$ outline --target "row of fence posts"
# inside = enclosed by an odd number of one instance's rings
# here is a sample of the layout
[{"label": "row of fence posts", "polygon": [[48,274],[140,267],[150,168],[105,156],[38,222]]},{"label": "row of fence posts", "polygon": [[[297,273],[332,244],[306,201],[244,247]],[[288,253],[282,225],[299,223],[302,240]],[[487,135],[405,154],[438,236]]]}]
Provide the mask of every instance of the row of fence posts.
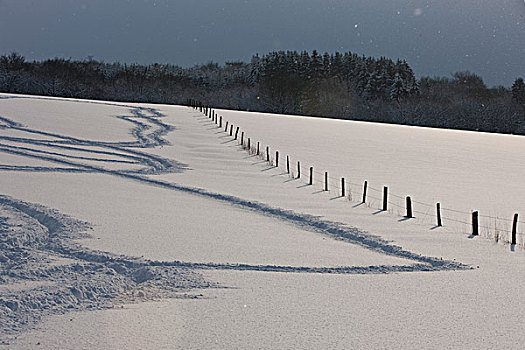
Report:
[{"label": "row of fence posts", "polygon": [[[221,116],[217,120],[217,115],[213,109],[195,100],[189,99],[186,104],[203,113],[211,119],[222,129],[223,117]],[[471,219],[472,231],[472,236],[478,236],[480,231],[479,218],[479,211],[473,211]],[[516,245],[517,239],[518,213],[514,213],[511,235],[511,244]],[[411,196],[406,196],[406,213],[405,217],[408,219],[414,218]],[[233,134],[234,125],[226,121],[224,131],[228,133],[228,126],[230,126],[228,134],[238,140],[239,127],[237,125],[235,134]],[[388,211],[388,186],[383,186],[382,211]],[[443,226],[440,203],[436,203],[436,227]],[[368,181],[364,181],[361,203],[366,204],[367,200]],[[308,185],[314,185],[314,167],[310,167]],[[329,191],[328,176],[328,172],[324,172],[324,191]],[[345,178],[341,178],[341,197],[346,197],[345,186]],[[286,172],[290,175],[290,158],[287,154],[286,159]],[[297,161],[297,179],[301,179],[301,168],[300,161]],[[279,167],[279,151],[275,151],[275,167]],[[266,145],[266,161],[270,163],[270,148]],[[256,155],[260,157],[260,142],[256,143]],[[244,132],[241,132],[240,146],[244,148]],[[251,139],[247,138],[248,143],[247,148],[251,152]]]}]

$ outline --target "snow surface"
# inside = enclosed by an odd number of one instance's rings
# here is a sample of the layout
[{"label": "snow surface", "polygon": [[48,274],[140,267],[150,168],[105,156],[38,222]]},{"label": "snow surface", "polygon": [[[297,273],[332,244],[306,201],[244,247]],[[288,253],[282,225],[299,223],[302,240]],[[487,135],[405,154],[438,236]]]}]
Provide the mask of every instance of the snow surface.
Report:
[{"label": "snow surface", "polygon": [[[27,327],[13,322],[13,336],[4,339],[12,349],[39,348],[380,348],[520,348],[525,339],[522,330],[525,258],[523,251],[523,223],[519,228],[519,246],[505,244],[513,212],[525,212],[525,168],[516,158],[525,151],[525,139],[519,137],[333,120],[223,111],[217,112],[253,141],[281,153],[279,169],[241,148],[236,141],[202,114],[188,107],[69,100],[4,94],[0,96],[0,187],[5,198],[3,217],[22,215],[19,208],[36,208],[51,214],[59,222],[69,220],[39,204],[91,224],[90,237],[81,239],[73,228],[52,244],[75,249],[36,250],[32,256],[45,256],[90,266],[85,256],[110,257],[112,252],[121,264],[138,261],[136,269],[147,272],[148,289],[141,287],[142,278],[127,280],[134,272],[123,274],[104,263],[85,271],[110,272],[110,279],[97,274],[89,291],[95,294],[98,287],[108,284],[107,303],[78,300],[68,313],[56,305]],[[51,293],[55,279],[29,273],[32,265],[22,265],[17,278],[7,276],[0,290],[0,301],[21,300],[35,288]],[[379,212],[381,186],[390,185],[392,205],[399,205],[406,194],[431,207],[415,203],[416,219],[405,220],[402,208]],[[336,186],[325,192],[320,180],[327,169],[332,187],[343,174],[351,184],[352,200],[340,196]],[[468,217],[473,209],[505,220],[482,218],[482,237],[469,237]],[[459,212],[444,212],[444,227],[436,228],[433,207],[436,201]],[[297,159],[303,163],[302,180],[285,174],[285,157],[289,153],[294,174]],[[372,187],[368,205],[360,205],[361,184],[366,178]],[[60,282],[71,287],[77,275],[64,267],[60,272]],[[309,187],[304,178],[310,165],[316,167],[315,184]],[[21,227],[35,225],[30,214]],[[124,297],[110,293],[118,284]],[[176,287],[167,283],[166,277],[177,281]],[[500,235],[499,245],[494,242],[495,231]],[[35,258],[34,264],[45,265],[44,260]],[[169,273],[157,270],[164,263]]]}]

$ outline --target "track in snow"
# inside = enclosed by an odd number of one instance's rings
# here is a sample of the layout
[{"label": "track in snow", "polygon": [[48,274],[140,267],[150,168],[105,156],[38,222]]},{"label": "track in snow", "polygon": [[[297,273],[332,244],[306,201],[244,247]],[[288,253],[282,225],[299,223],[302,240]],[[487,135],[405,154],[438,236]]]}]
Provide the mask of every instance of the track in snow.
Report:
[{"label": "track in snow", "polygon": [[[13,138],[0,136],[0,152],[56,163],[66,167],[38,169],[5,164],[0,166],[13,171],[61,171],[101,173],[133,180],[146,184],[182,192],[225,203],[241,209],[246,210],[287,222],[308,231],[320,233],[385,255],[412,260],[414,264],[406,266],[371,266],[367,268],[359,267],[325,268],[294,267],[266,265],[210,264],[196,264],[189,262],[173,262],[172,265],[191,267],[202,269],[227,269],[296,272],[329,273],[382,273],[412,271],[431,271],[469,269],[470,267],[460,263],[421,255],[407,251],[378,237],[341,223],[326,220],[313,216],[279,208],[229,195],[211,192],[207,190],[150,178],[143,175],[185,171],[186,165],[173,160],[150,155],[134,148],[145,149],[164,145],[168,143],[163,137],[174,128],[160,120],[163,116],[157,109],[132,106],[123,106],[130,108],[132,116],[119,116],[119,118],[133,124],[132,134],[136,140],[132,142],[101,142],[71,137],[27,128],[7,118],[0,118],[3,129],[12,129],[30,134],[56,138],[58,141],[40,140],[24,138]],[[119,155],[124,154],[123,158],[134,159],[141,167],[132,171],[107,168],[103,166],[107,159],[96,158],[96,154],[102,153],[114,155],[117,150]],[[80,149],[90,157],[72,157],[59,152],[62,149],[72,149]],[[33,145],[44,145],[56,150],[52,152],[35,149]],[[81,162],[85,158],[95,159],[103,164],[89,164]],[[118,106],[122,105],[100,102],[100,104]],[[88,147],[97,147],[94,153]],[[153,124],[154,130],[149,132]],[[102,151],[97,148],[109,150]]]}]

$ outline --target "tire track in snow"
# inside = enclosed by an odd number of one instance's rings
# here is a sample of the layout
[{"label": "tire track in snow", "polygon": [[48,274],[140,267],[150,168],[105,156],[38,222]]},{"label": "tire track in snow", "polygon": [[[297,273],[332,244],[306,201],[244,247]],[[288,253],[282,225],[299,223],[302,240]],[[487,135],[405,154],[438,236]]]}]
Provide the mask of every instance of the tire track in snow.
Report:
[{"label": "tire track in snow", "polygon": [[[48,132],[26,128],[17,123],[6,118],[1,118],[2,128],[13,129],[36,135],[58,138],[58,142],[78,146],[91,146],[108,148],[112,151],[125,152],[132,155],[133,159],[148,167],[139,171],[114,170],[61,158],[54,152],[43,153],[30,148],[34,141],[28,142],[20,140],[27,147],[19,147],[0,142],[0,151],[21,156],[52,162],[68,166],[70,168],[55,168],[63,171],[100,173],[128,179],[146,184],[182,192],[219,202],[292,224],[304,230],[320,233],[386,255],[414,261],[414,265],[398,267],[394,266],[348,267],[337,269],[297,267],[276,266],[225,264],[196,264],[189,262],[172,262],[175,265],[199,268],[228,269],[294,272],[319,272],[324,271],[328,273],[379,273],[413,271],[430,271],[470,269],[469,266],[456,262],[420,255],[391,244],[381,238],[347,225],[322,219],[312,215],[304,214],[233,196],[147,177],[141,174],[155,174],[172,171],[182,171],[185,167],[176,161],[150,155],[144,152],[129,149],[129,147],[146,148],[167,144],[163,137],[174,128],[158,120],[163,115],[155,109],[135,106],[127,106],[133,108],[131,112],[134,116],[121,116],[120,118],[134,125],[132,132],[137,141],[109,143],[80,139]],[[158,126],[154,132],[147,134],[149,127],[144,121]],[[45,140],[46,143],[59,147],[70,147],[57,144],[53,141]],[[12,170],[28,171],[27,167],[11,167]],[[108,103],[88,102],[89,103],[105,104],[122,107],[122,105]],[[153,115],[148,117],[144,111]],[[37,167],[31,171],[40,171]],[[83,103],[83,101],[73,101]]]},{"label": "tire track in snow", "polygon": [[[12,153],[80,168],[95,172],[124,178],[155,186],[178,191],[222,202],[238,208],[254,212],[290,223],[304,230],[324,234],[336,239],[342,240],[385,255],[411,260],[421,264],[413,266],[409,271],[434,271],[447,270],[470,269],[469,266],[456,262],[416,254],[389,243],[379,237],[371,235],[356,228],[344,224],[321,219],[313,215],[298,213],[293,211],[267,205],[263,203],[243,199],[235,196],[212,192],[203,189],[150,178],[144,176],[87,165],[68,160],[58,159],[50,156],[36,155],[19,150],[11,150]],[[392,272],[401,272],[394,266],[390,266]],[[231,269],[230,265],[223,265],[222,269]],[[188,267],[192,263],[184,263]],[[384,267],[380,271],[387,271]],[[222,267],[217,264],[217,268]]]},{"label": "tire track in snow", "polygon": [[87,249],[75,243],[73,239],[84,237],[89,225],[42,206],[25,202],[6,196],[0,195],[0,345],[6,345],[13,337],[36,324],[45,316],[67,313],[73,311],[110,309],[115,304],[130,303],[170,298],[197,298],[202,295],[186,294],[197,289],[219,287],[215,284],[206,282],[201,275],[188,267],[155,265],[144,259],[116,255]]},{"label": "tire track in snow", "polygon": [[[152,174],[171,172],[180,172],[187,169],[186,165],[179,162],[139,151],[133,148],[151,148],[168,144],[163,137],[173,130],[173,126],[166,124],[160,120],[164,115],[155,109],[137,106],[125,106],[113,104],[108,105],[130,108],[131,116],[113,116],[133,125],[131,133],[136,141],[124,142],[107,142],[88,140],[29,128],[7,118],[0,116],[0,129],[9,129],[32,135],[50,137],[55,140],[38,140],[22,137],[0,136],[2,151],[14,154],[8,149],[15,149],[25,146],[37,145],[41,147],[60,148],[80,152],[93,153],[92,157],[83,157],[83,159],[98,162],[129,164],[142,166],[136,170],[125,170],[129,172]],[[108,159],[95,157],[96,154],[110,155],[118,158]],[[52,152],[61,157],[78,157],[70,155]],[[16,168],[8,165],[3,165],[5,170],[16,170]],[[26,149],[31,152],[51,152],[34,149]],[[96,147],[104,150],[94,150],[81,147]],[[19,170],[29,170],[29,166],[24,166]],[[83,169],[84,172],[89,170]]]}]

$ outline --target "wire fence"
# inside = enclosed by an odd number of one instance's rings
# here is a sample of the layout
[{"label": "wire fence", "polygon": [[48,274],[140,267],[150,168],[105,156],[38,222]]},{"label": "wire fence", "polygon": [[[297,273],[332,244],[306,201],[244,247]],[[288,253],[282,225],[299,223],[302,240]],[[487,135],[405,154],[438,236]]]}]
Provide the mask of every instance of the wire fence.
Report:
[{"label": "wire fence", "polygon": [[[366,191],[363,185],[344,178],[344,187],[345,193],[343,194],[342,178],[333,177],[326,172],[320,171],[314,167],[308,166],[302,161],[297,160],[294,167],[294,161],[289,154],[280,154],[277,161],[275,150],[268,146],[248,138],[244,131],[242,141],[237,137],[238,144],[249,153],[257,156],[271,165],[279,169],[286,169],[284,173],[306,184],[322,183],[323,190],[331,191],[335,189],[341,196],[353,202],[365,203],[371,206],[381,203],[389,208],[388,211],[392,212],[396,209],[398,217],[403,215],[407,209],[406,201],[407,197],[389,191],[386,200],[384,195],[385,188],[381,189],[373,187],[366,181]],[[477,225],[483,236],[507,243],[511,243],[511,235],[515,229],[515,235],[521,238],[522,243],[525,247],[525,233],[523,229],[525,225],[525,221],[521,220],[508,219],[493,215],[479,214],[480,221]],[[444,227],[449,222],[465,225],[465,227],[472,226],[473,222],[466,221],[465,217],[470,217],[473,213],[439,205],[439,214]],[[437,227],[437,205],[411,199],[411,202],[420,208],[411,210],[415,217],[425,223],[435,222]],[[219,126],[219,117],[214,110],[194,100],[188,100],[188,105],[200,111]],[[223,131],[234,139],[234,135],[230,135],[234,125],[220,115],[220,122],[229,126]],[[250,148],[246,145],[250,141]],[[381,210],[385,208],[377,208]]]}]

